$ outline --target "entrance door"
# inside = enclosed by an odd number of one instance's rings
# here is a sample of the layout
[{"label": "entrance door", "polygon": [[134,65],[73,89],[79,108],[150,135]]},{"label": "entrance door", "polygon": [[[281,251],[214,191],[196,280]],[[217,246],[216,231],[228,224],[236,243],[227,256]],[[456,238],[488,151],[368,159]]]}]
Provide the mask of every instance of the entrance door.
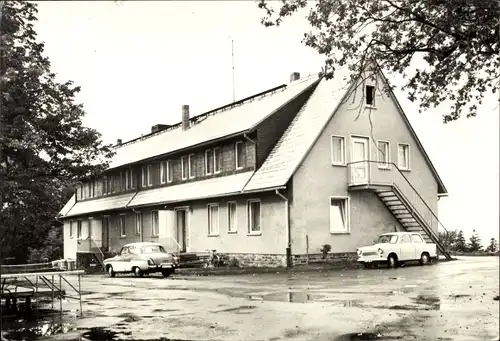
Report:
[{"label": "entrance door", "polygon": [[102,250],[105,251],[109,251],[109,219],[106,217],[102,219]]},{"label": "entrance door", "polygon": [[186,252],[187,248],[187,210],[185,209],[177,209],[176,212],[176,217],[177,241],[180,245],[181,249],[180,252]]},{"label": "entrance door", "polygon": [[361,184],[368,183],[369,177],[369,163],[367,162],[369,159],[369,139],[362,137],[352,137],[351,160],[352,163],[351,168],[351,182],[354,184]]}]

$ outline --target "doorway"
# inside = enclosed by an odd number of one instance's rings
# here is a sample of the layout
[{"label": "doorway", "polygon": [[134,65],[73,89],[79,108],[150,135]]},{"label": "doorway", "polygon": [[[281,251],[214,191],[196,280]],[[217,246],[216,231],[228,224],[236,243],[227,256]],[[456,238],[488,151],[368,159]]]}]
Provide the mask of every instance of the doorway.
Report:
[{"label": "doorway", "polygon": [[351,160],[352,164],[351,171],[351,182],[354,184],[363,184],[368,183],[369,179],[369,138],[365,137],[351,137],[351,142],[352,146],[351,151]]},{"label": "doorway", "polygon": [[176,212],[176,239],[180,246],[180,252],[187,252],[188,248],[188,240],[189,236],[188,227],[188,208],[179,208],[175,210]]},{"label": "doorway", "polygon": [[109,250],[109,219],[108,217],[104,217],[102,220],[102,242],[101,240],[102,250],[108,252]]}]

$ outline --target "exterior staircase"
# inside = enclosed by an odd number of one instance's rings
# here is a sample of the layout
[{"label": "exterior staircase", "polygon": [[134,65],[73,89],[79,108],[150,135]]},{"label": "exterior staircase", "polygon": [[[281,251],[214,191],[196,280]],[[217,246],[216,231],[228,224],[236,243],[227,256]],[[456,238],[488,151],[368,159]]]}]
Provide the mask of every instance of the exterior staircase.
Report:
[{"label": "exterior staircase", "polygon": [[349,178],[349,191],[363,190],[374,192],[380,199],[393,215],[407,231],[412,232],[420,233],[427,243],[435,243],[440,254],[444,256],[447,260],[453,259],[441,242],[437,231],[440,227],[446,235],[448,232],[440,222],[436,215],[408,180],[401,172],[395,164],[384,164],[384,167],[379,167],[382,163],[371,161],[361,161],[356,163],[352,163],[348,165]]}]

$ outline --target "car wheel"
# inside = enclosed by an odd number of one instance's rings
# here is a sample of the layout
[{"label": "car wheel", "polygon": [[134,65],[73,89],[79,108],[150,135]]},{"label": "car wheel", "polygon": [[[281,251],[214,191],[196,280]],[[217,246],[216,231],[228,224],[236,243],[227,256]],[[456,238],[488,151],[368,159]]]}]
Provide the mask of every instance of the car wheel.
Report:
[{"label": "car wheel", "polygon": [[164,278],[165,276],[165,278],[170,276],[170,275],[174,272],[169,270],[165,270],[161,272],[163,276]]},{"label": "car wheel", "polygon": [[111,276],[112,278],[115,277],[116,273],[114,271],[112,266],[108,266],[107,271],[107,272],[110,278]]},{"label": "car wheel", "polygon": [[373,267],[372,266],[370,263],[363,263],[363,265],[365,269],[369,269]]},{"label": "car wheel", "polygon": [[389,255],[388,260],[387,260],[389,268],[396,268],[398,264],[397,258],[394,254],[390,254],[392,255]]},{"label": "car wheel", "polygon": [[424,254],[423,252],[419,261],[421,266],[422,266],[426,265],[430,263],[430,258],[428,254],[424,252]]},{"label": "car wheel", "polygon": [[144,274],[140,268],[138,267],[134,267],[133,272],[136,278],[137,277],[142,277]]}]

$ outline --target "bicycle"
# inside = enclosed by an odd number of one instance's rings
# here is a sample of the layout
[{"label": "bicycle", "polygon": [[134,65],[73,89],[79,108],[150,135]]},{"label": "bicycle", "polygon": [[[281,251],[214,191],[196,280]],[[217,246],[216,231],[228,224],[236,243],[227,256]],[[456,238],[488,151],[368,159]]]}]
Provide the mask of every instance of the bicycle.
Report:
[{"label": "bicycle", "polygon": [[221,265],[222,264],[222,260],[220,256],[216,253],[216,250],[205,249],[209,252],[209,255],[206,262],[204,264],[204,268],[208,268],[217,267]]}]

